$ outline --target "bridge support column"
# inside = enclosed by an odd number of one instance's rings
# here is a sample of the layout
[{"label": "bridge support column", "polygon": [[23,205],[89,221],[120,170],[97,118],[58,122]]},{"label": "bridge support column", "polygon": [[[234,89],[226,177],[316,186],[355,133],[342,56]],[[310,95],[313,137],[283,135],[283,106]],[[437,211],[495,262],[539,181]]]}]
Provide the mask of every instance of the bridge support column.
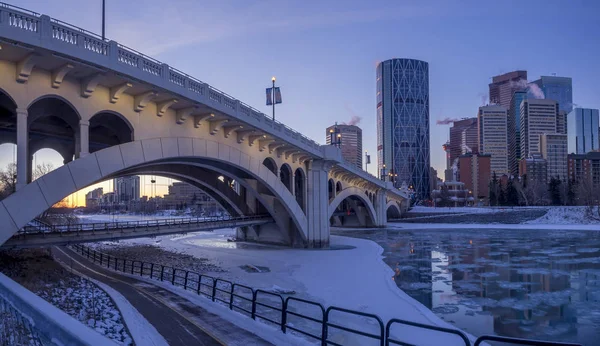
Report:
[{"label": "bridge support column", "polygon": [[333,161],[320,160],[316,160],[311,162],[307,178],[307,209],[306,213],[308,222],[308,247],[315,248],[325,248],[329,246],[330,232],[328,212],[329,208],[328,183],[328,173],[334,163]]},{"label": "bridge support column", "polygon": [[375,201],[374,205],[376,214],[375,226],[380,227],[384,227],[387,225],[386,194],[385,190],[378,190],[375,197]]},{"label": "bridge support column", "polygon": [[79,150],[80,151],[75,154],[80,158],[88,155],[89,153],[89,121],[80,121],[79,128]]},{"label": "bridge support column", "polygon": [[28,184],[28,168],[30,164],[29,162],[28,147],[28,110],[19,108],[16,112],[17,114],[17,180],[16,189],[18,190]]}]

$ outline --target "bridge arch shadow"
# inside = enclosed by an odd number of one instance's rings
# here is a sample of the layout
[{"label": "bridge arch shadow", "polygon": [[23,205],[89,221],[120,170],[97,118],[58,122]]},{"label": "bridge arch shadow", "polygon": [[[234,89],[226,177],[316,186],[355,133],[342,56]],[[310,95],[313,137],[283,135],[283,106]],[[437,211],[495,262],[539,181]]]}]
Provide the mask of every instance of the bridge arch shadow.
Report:
[{"label": "bridge arch shadow", "polygon": [[364,191],[357,187],[348,187],[336,195],[329,205],[329,216],[331,224],[335,226],[364,227],[372,227],[376,225],[376,211],[369,197]]},{"label": "bridge arch shadow", "polygon": [[89,149],[90,153],[112,146],[121,144],[133,141],[134,137],[134,129],[131,123],[122,114],[109,110],[106,110],[95,113],[89,120]]},{"label": "bridge arch shadow", "polygon": [[401,210],[397,203],[397,202],[389,200],[386,206],[386,210],[387,218],[388,220],[401,218],[402,214]]},{"label": "bridge arch shadow", "polygon": [[199,167],[228,177],[240,183],[264,205],[275,221],[270,227],[261,230],[258,241],[278,243],[299,246],[307,246],[307,219],[299,202],[304,202],[305,176],[302,170],[296,170],[295,185],[299,188],[294,196],[273,172],[260,161],[228,145],[203,139],[179,137],[177,138],[158,138],[131,142],[104,149],[74,161],[47,174],[14,193],[0,203],[0,222],[9,226],[0,231],[0,243],[7,239],[19,229],[57,202],[72,193],[91,185],[120,175],[143,174],[160,169],[168,169],[167,173],[178,174],[179,178],[193,178],[196,172],[194,167]]}]

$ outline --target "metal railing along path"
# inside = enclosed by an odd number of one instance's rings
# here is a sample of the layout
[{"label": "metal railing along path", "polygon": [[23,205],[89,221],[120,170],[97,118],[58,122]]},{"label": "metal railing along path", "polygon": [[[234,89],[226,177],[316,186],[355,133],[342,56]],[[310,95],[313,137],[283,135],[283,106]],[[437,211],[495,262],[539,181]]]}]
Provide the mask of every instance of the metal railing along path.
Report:
[{"label": "metal railing along path", "polygon": [[[278,327],[284,333],[290,332],[318,341],[322,345],[343,345],[333,340],[340,332],[347,336],[364,338],[363,340],[371,340],[381,346],[397,345],[414,346],[419,345],[401,340],[400,336],[391,334],[391,328],[395,325],[403,325],[415,328],[422,333],[428,333],[432,331],[443,334],[446,339],[454,338],[461,344],[468,346],[478,346],[485,340],[510,342],[514,345],[555,346],[583,346],[576,343],[565,343],[508,338],[489,335],[480,336],[473,345],[467,336],[459,330],[428,325],[397,319],[392,319],[385,323],[376,315],[334,306],[326,308],[320,303],[253,288],[226,280],[181,269],[148,262],[123,259],[100,252],[83,245],[72,245],[71,248],[94,263],[115,271],[162,281],[195,293],[255,320],[259,320]],[[333,313],[341,313],[356,318],[362,319],[361,325],[369,325],[365,320],[375,321],[373,330],[357,329],[334,318]],[[298,305],[314,308],[312,313],[302,312]],[[308,323],[312,328],[291,321],[291,317]],[[409,339],[414,340],[416,335],[412,334]],[[339,333],[331,333],[334,329]]]}]

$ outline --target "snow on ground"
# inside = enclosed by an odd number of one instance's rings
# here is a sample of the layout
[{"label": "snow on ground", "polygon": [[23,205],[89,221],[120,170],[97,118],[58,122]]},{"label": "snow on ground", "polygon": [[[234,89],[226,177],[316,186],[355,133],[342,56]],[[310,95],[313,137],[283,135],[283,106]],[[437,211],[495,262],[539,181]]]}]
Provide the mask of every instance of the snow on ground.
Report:
[{"label": "snow on ground", "polygon": [[[372,241],[338,236],[331,236],[331,247],[336,248],[350,248],[337,250],[318,250],[294,249],[252,244],[240,244],[227,242],[227,238],[234,235],[234,230],[219,230],[211,233],[199,233],[176,237],[165,236],[154,239],[144,238],[120,241],[119,247],[130,247],[130,252],[120,252],[123,257],[134,259],[141,259],[136,254],[137,245],[153,245],[174,253],[183,253],[208,260],[226,272],[206,273],[255,288],[270,290],[276,289],[296,292],[295,297],[316,301],[326,306],[335,306],[375,314],[381,317],[384,323],[393,318],[398,318],[426,324],[454,328],[398,288],[393,280],[394,271],[382,261],[382,248]],[[398,327],[391,332],[395,335],[403,335],[403,341],[422,344],[438,345],[442,342],[447,345],[452,345],[447,336],[433,333],[417,332],[409,327]],[[376,332],[378,328],[374,320],[363,318],[355,318],[339,313],[332,313],[332,322],[339,321],[365,331]],[[347,345],[364,345],[367,340],[338,333],[335,337],[337,342]],[[175,255],[171,262],[159,264],[176,266],[182,268],[181,263]],[[259,271],[247,270],[249,266],[268,269]],[[143,261],[155,261],[146,252]],[[99,246],[108,250],[114,243]],[[419,339],[410,340],[411,336]]]},{"label": "snow on ground", "polygon": [[535,223],[513,224],[501,224],[497,223],[479,224],[467,224],[419,223],[391,223],[386,227],[389,229],[404,229],[408,230],[417,229],[427,229],[431,230],[444,229],[458,229],[462,230],[467,229],[512,229],[535,230],[569,230],[600,231],[600,224],[551,224]]},{"label": "snow on ground", "polygon": [[[148,322],[139,312],[139,311],[132,306],[126,298],[117,291],[105,284],[84,275],[75,270],[72,270],[73,273],[93,283],[98,286],[107,294],[108,294],[121,313],[129,331],[131,334],[136,345],[151,346],[169,346],[166,341],[153,325]],[[65,263],[60,264],[67,268]]]},{"label": "snow on ground", "polygon": [[121,315],[109,295],[92,282],[71,273],[56,262],[43,250],[32,249],[13,251],[3,251],[0,256],[0,267],[4,274],[10,277],[26,288],[84,324],[116,342],[122,345],[132,345],[132,339],[124,325]]},{"label": "snow on ground", "polygon": [[587,207],[581,206],[575,206],[573,207],[550,207],[547,213],[543,216],[537,219],[530,221],[524,223],[529,224],[543,224],[566,225],[580,224],[587,225],[600,225],[600,221],[591,219],[586,214]]}]

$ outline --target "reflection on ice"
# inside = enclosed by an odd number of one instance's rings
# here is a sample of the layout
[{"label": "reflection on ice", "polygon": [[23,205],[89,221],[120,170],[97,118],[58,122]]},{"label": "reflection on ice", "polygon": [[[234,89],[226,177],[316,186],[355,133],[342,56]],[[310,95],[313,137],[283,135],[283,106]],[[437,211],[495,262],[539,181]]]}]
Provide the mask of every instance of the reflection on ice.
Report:
[{"label": "reflection on ice", "polygon": [[574,341],[589,345],[595,344],[600,336],[600,232],[566,231],[492,230],[427,230],[409,231],[394,229],[384,233],[358,232],[351,235],[375,240],[383,247],[387,262],[396,272],[395,281],[400,288],[444,319],[475,335],[490,333],[510,336],[562,341]]}]

